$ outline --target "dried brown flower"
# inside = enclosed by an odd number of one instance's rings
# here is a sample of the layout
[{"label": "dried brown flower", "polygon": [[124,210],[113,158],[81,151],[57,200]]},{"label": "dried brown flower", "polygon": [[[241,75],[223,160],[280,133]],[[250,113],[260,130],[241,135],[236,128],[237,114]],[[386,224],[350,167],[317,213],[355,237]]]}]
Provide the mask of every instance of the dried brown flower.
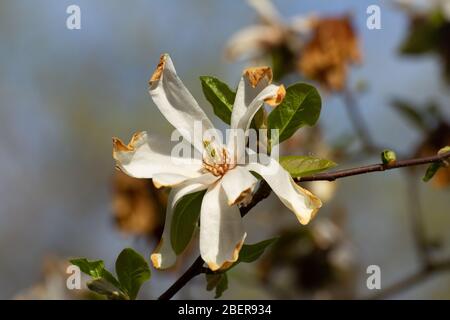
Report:
[{"label": "dried brown flower", "polygon": [[317,81],[330,90],[334,90],[339,91],[344,89],[346,83],[348,64],[353,63],[359,63],[361,60],[361,55],[358,38],[352,25],[350,16],[342,17],[330,17],[317,20],[315,24],[313,34],[310,40],[306,45],[300,57],[299,66],[300,72],[309,78]]},{"label": "dried brown flower", "polygon": [[167,202],[167,194],[165,190],[156,189],[150,179],[138,179],[130,177],[120,171],[116,171],[114,178],[113,197],[113,212],[116,224],[121,231],[127,234],[142,236],[149,236],[159,239],[162,231],[162,227],[164,220],[164,213]]}]

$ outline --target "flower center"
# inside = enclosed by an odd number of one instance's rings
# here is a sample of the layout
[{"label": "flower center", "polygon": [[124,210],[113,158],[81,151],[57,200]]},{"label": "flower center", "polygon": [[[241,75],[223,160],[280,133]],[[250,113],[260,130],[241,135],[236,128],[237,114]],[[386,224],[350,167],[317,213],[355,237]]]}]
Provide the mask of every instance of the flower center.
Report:
[{"label": "flower center", "polygon": [[203,143],[204,147],[203,160],[203,167],[214,175],[217,176],[223,176],[228,170],[232,169],[236,166],[233,162],[226,148],[222,147],[219,148],[212,145],[211,141],[205,140]]}]

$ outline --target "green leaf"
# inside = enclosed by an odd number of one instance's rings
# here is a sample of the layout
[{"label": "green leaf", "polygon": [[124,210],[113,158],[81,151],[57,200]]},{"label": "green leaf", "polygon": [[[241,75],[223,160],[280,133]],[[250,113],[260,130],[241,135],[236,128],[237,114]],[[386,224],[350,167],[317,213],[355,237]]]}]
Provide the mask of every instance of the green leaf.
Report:
[{"label": "green leaf", "polygon": [[242,262],[246,263],[250,263],[256,261],[264,252],[266,248],[270,245],[274,243],[279,239],[277,238],[274,238],[262,241],[255,244],[247,245],[243,245],[243,246],[239,254],[239,256],[238,260],[235,264]]},{"label": "green leaf", "polygon": [[332,161],[325,159],[318,158],[306,156],[284,156],[280,157],[279,161],[283,168],[289,172],[291,176],[296,178],[299,177],[313,174],[324,171],[336,166],[336,164]]},{"label": "green leaf", "polygon": [[104,263],[102,260],[90,261],[85,258],[77,258],[79,259],[74,259],[70,260],[70,263],[74,265],[79,267],[82,272],[86,274],[91,276],[92,278],[97,279],[101,278],[105,269],[104,268]]},{"label": "green leaf", "polygon": [[113,285],[105,279],[101,278],[102,279],[96,279],[89,282],[87,284],[88,289],[94,292],[107,297],[107,299],[114,300],[129,300],[129,299],[128,295],[118,288]]},{"label": "green leaf", "polygon": [[[430,164],[426,171],[424,178],[423,176],[423,181],[426,182],[430,181],[441,167],[445,167],[449,166],[448,161],[444,160],[442,161],[435,162],[431,164]],[[450,146],[447,146],[442,148],[438,151],[438,155],[441,155],[450,152]]]},{"label": "green leaf", "polygon": [[71,264],[78,266],[82,272],[90,276],[94,279],[102,279],[102,278],[106,280],[116,287],[121,287],[118,281],[109,271],[104,268],[104,263],[102,260],[90,261],[85,258],[80,258],[78,259],[74,259],[70,260]]},{"label": "green leaf", "polygon": [[297,83],[287,88],[286,95],[282,103],[278,106],[270,113],[268,121],[269,127],[269,134],[271,129],[278,129],[278,134],[274,136],[271,136],[272,143],[280,143],[290,137],[300,128],[306,125],[313,126],[319,118],[321,107],[321,98],[316,88],[310,85],[302,83]]},{"label": "green leaf", "polygon": [[441,167],[442,166],[441,162],[435,162],[435,163],[430,164],[426,171],[424,178],[423,176],[423,181],[426,182],[430,181]]},{"label": "green leaf", "polygon": [[206,76],[201,76],[200,78],[203,92],[206,98],[212,106],[215,114],[217,116],[223,121],[229,125],[231,121],[231,115],[235,98],[236,93],[229,88],[227,84],[214,77]]},{"label": "green leaf", "polygon": [[115,264],[116,271],[121,288],[127,293],[130,299],[134,300],[138,293],[142,284],[150,278],[151,274],[148,264],[142,256],[131,248],[125,248],[119,255],[116,261],[116,266]]},{"label": "green leaf", "polygon": [[445,26],[446,22],[445,16],[441,10],[436,10],[431,12],[427,17],[419,17],[413,20],[411,25],[409,28],[409,34],[401,46],[400,51],[401,53],[409,55],[418,55],[435,51],[439,48],[442,31]]},{"label": "green leaf", "polygon": [[183,197],[177,204],[174,210],[172,219],[171,230],[171,244],[176,254],[182,253],[192,238],[193,234],[198,222],[202,201],[205,191],[201,191],[195,193],[189,194]]},{"label": "green leaf", "polygon": [[215,288],[215,299],[220,298],[224,292],[228,289],[228,280],[227,273],[222,273],[206,274],[207,287],[207,291],[211,291]]}]

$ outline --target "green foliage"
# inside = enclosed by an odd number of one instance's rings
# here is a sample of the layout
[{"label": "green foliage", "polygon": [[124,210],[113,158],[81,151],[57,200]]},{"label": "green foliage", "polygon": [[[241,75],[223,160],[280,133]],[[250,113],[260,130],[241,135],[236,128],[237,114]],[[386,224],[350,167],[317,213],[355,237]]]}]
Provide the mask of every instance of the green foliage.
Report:
[{"label": "green foliage", "polygon": [[267,247],[274,243],[279,239],[277,238],[274,238],[262,241],[255,244],[247,245],[243,245],[243,246],[239,254],[239,257],[237,262],[235,263],[237,264],[242,262],[246,263],[250,263],[255,261],[263,254]]},{"label": "green foliage", "polygon": [[129,300],[129,299],[128,295],[109,282],[103,278],[98,278],[100,279],[95,279],[87,283],[87,285],[88,289],[100,295],[106,296],[105,297],[109,300]]},{"label": "green foliage", "polygon": [[289,172],[291,176],[296,178],[321,172],[329,169],[336,166],[336,163],[330,160],[318,158],[307,156],[284,156],[280,157],[279,161],[283,168]]},{"label": "green foliage", "polygon": [[122,289],[127,293],[129,297],[133,300],[135,299],[142,285],[145,281],[149,280],[151,276],[151,272],[149,267],[147,263],[143,257],[132,249],[128,248],[122,251],[119,255],[116,261],[115,267],[118,279]]},{"label": "green foliage", "polygon": [[224,272],[225,273],[220,273],[206,274],[207,287],[207,291],[211,291],[215,288],[215,299],[220,298],[224,292],[228,289],[228,278],[226,273]]},{"label": "green foliage", "polygon": [[390,150],[384,150],[381,154],[382,163],[385,164],[385,165],[394,163],[396,160],[396,154],[394,151]]},{"label": "green foliage", "polygon": [[105,270],[104,267],[104,263],[102,260],[90,261],[85,258],[82,258],[78,259],[73,259],[69,261],[74,265],[78,266],[82,272],[90,276],[95,279],[101,278]]},{"label": "green foliage", "polygon": [[[429,165],[423,178],[423,181],[426,182],[430,181],[434,176],[439,169],[443,167],[447,167],[449,165],[448,160],[443,160],[445,161],[441,161],[435,162]],[[441,149],[440,149],[438,153],[439,155],[444,154],[450,152],[450,146],[447,146]]]},{"label": "green foliage", "polygon": [[206,98],[212,106],[215,114],[217,116],[223,121],[229,125],[231,121],[231,115],[235,98],[236,93],[229,88],[227,84],[214,77],[208,76],[201,76],[200,78],[203,92]]},{"label": "green foliage", "polygon": [[271,129],[277,129],[278,134],[275,136],[271,136],[272,145],[277,142],[280,143],[290,137],[300,128],[306,125],[313,126],[319,118],[321,107],[321,98],[316,88],[310,85],[302,83],[297,83],[287,88],[285,97],[282,103],[271,112],[268,119],[268,124],[269,134]]},{"label": "green foliage", "polygon": [[448,48],[448,41],[450,33],[450,22],[446,19],[445,14],[442,9],[438,8],[425,15],[412,17],[408,35],[400,47],[400,51],[402,54],[411,55],[436,54],[440,56],[443,66],[444,75],[446,76],[447,81],[450,81],[450,61],[448,58],[449,53]]},{"label": "green foliage", "polygon": [[410,29],[410,32],[405,40],[401,45],[400,52],[404,54],[415,55],[427,53],[431,52],[437,49],[439,42],[439,32],[441,24],[437,19],[425,18],[420,19],[416,19],[413,23]]},{"label": "green foliage", "polygon": [[426,182],[430,181],[441,167],[441,163],[440,162],[436,162],[431,164],[430,164],[426,171],[426,172],[423,178],[423,181]]},{"label": "green foliage", "polygon": [[92,277],[92,281],[87,283],[87,287],[92,291],[104,296],[109,299],[118,300],[134,300],[136,297],[142,284],[150,278],[151,274],[149,267],[144,258],[132,249],[127,248],[120,253],[116,261],[116,271],[118,278],[117,280],[109,271],[104,268],[104,263],[102,260],[90,261],[85,258],[74,259],[70,260],[71,264],[78,266],[82,272]]},{"label": "green foliage", "polygon": [[172,219],[171,230],[171,245],[177,255],[184,251],[191,239],[198,222],[202,201],[205,191],[201,191],[195,193],[189,194],[183,197],[177,204],[174,210]]}]

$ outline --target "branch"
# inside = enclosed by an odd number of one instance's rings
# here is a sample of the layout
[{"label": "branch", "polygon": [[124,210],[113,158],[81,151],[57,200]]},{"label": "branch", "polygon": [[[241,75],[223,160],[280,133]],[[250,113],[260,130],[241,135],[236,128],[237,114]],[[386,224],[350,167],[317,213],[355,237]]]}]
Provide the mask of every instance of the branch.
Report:
[{"label": "branch", "polygon": [[339,170],[335,171],[297,178],[296,181],[300,182],[311,181],[333,181],[337,179],[352,176],[364,174],[373,172],[377,172],[390,170],[398,168],[421,165],[445,160],[450,158],[450,151],[442,154],[434,156],[412,159],[397,161],[391,164],[376,164],[359,167],[355,168]]},{"label": "branch", "polygon": [[[377,164],[349,169],[334,171],[334,172],[318,174],[297,179],[298,182],[309,181],[333,181],[340,178],[363,174],[372,172],[389,170],[403,167],[419,165],[440,161],[450,158],[450,152],[449,152],[436,156],[398,161],[390,165]],[[203,267],[204,262],[199,255],[194,262],[178,280],[165,292],[157,300],[169,300],[191,280],[198,275],[204,272]],[[243,217],[254,207],[261,201],[268,197],[271,193],[271,189],[265,181],[261,181],[259,188],[254,195],[250,204],[245,207],[240,207],[241,216]]]}]

